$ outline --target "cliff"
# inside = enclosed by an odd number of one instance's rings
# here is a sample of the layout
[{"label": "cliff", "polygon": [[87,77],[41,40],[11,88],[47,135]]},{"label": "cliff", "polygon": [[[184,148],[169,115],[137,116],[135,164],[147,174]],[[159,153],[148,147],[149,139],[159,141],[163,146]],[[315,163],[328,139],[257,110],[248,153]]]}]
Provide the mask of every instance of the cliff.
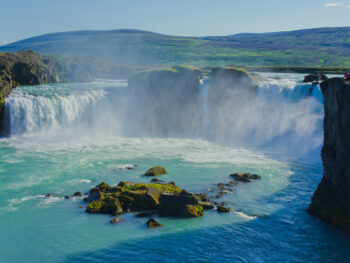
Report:
[{"label": "cliff", "polygon": [[350,137],[349,133],[350,129],[350,83],[340,78],[332,78],[322,83],[321,87],[324,98],[324,107],[325,111],[324,126],[324,144],[321,152],[324,169],[323,177],[317,189],[312,198],[311,203],[308,209],[309,213],[345,229],[350,230]]}]

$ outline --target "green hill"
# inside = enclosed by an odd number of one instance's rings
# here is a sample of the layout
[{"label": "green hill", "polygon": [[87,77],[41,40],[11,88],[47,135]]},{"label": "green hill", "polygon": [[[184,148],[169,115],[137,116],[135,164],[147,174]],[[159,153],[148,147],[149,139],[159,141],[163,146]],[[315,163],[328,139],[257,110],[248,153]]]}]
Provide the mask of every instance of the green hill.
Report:
[{"label": "green hill", "polygon": [[350,67],[350,27],[342,27],[340,28],[322,28],[283,32],[256,34],[238,34],[229,36],[195,37],[183,37],[164,35],[151,32],[135,30],[87,31],[78,31],[48,34],[23,40],[0,47],[0,52],[12,52],[29,49],[44,54],[67,54],[81,56],[97,57],[110,60],[116,63],[130,65],[167,65],[190,64],[203,67],[228,65],[245,66],[306,66],[329,67]]}]

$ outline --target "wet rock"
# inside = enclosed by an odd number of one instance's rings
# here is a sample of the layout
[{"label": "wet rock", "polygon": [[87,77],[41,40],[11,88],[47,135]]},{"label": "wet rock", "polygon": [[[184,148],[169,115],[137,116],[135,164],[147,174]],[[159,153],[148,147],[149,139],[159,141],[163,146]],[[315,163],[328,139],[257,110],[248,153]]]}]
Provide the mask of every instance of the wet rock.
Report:
[{"label": "wet rock", "polygon": [[124,221],[124,220],[118,217],[116,217],[110,220],[111,225],[112,224],[117,224],[123,221]]},{"label": "wet rock", "polygon": [[221,205],[218,205],[217,210],[217,212],[223,213],[227,213],[232,211],[231,208],[226,207]]},{"label": "wet rock", "polygon": [[164,226],[158,222],[153,218],[149,219],[146,223],[148,227],[149,228],[154,228]]},{"label": "wet rock", "polygon": [[156,176],[160,175],[167,174],[167,172],[165,168],[160,166],[155,166],[157,167],[153,167],[148,170],[145,174],[145,176]]},{"label": "wet rock", "polygon": [[54,197],[54,195],[50,193],[48,194],[46,194],[45,197],[50,198]]},{"label": "wet rock", "polygon": [[251,180],[254,180],[261,179],[261,176],[255,174],[245,173],[236,173],[229,175],[234,178],[235,181],[246,183],[247,182],[251,182]]},{"label": "wet rock", "polygon": [[205,210],[210,210],[215,208],[213,204],[208,201],[200,201],[200,203],[199,203],[203,208]]},{"label": "wet rock", "polygon": [[205,202],[208,201],[209,201],[209,196],[205,193],[198,193],[200,194],[195,194],[200,200]]},{"label": "wet rock", "polygon": [[66,195],[65,198],[66,199],[70,199],[70,196]]},{"label": "wet rock", "polygon": [[153,182],[164,182],[164,181],[157,178],[154,178],[150,181]]},{"label": "wet rock", "polygon": [[76,196],[80,196],[84,195],[80,192],[76,192],[72,195],[76,197]]},{"label": "wet rock", "polygon": [[159,208],[159,214],[163,216],[167,216],[171,215],[180,216],[183,214],[183,211],[187,205],[199,205],[199,198],[196,196],[184,190],[183,189],[179,195],[175,195],[164,193],[161,194],[159,200],[160,207]]},{"label": "wet rock", "polygon": [[122,206],[117,198],[113,198],[109,196],[108,196],[103,199],[95,201],[90,202],[87,207],[86,210],[87,213],[98,213],[116,215],[122,214],[123,212]]},{"label": "wet rock", "polygon": [[200,217],[204,215],[204,210],[202,206],[200,205],[186,205],[183,210],[182,214],[180,214],[184,217]]}]

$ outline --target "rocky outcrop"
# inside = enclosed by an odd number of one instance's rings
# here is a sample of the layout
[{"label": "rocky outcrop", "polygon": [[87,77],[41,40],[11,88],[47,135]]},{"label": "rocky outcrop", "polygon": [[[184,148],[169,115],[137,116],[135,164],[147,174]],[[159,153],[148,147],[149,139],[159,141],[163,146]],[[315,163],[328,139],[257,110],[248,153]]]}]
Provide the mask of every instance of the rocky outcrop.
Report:
[{"label": "rocky outcrop", "polygon": [[128,83],[130,89],[134,91],[135,96],[138,100],[141,108],[143,125],[144,132],[150,135],[165,135],[169,136],[183,134],[192,134],[196,126],[199,115],[199,94],[200,80],[202,77],[202,72],[199,68],[183,66],[175,66],[177,67],[163,68],[140,72],[129,78]]},{"label": "rocky outcrop", "polygon": [[172,183],[167,183],[163,184],[157,183],[148,183],[150,184],[126,182],[121,181],[118,185],[113,187],[103,182],[90,190],[90,193],[88,197],[83,200],[89,203],[85,211],[88,213],[95,213],[117,215],[127,212],[138,211],[148,211],[147,214],[151,211],[157,211],[159,215],[166,216],[195,217],[202,216],[204,215],[204,206],[208,209],[211,204],[208,200],[202,205],[199,197],[184,190],[176,186]]},{"label": "rocky outcrop", "polygon": [[235,181],[240,182],[246,183],[247,182],[251,182],[251,180],[256,180],[261,179],[261,176],[255,174],[247,173],[236,173],[229,175],[234,178]]},{"label": "rocky outcrop", "polygon": [[327,80],[329,78],[325,75],[320,73],[316,73],[314,74],[310,74],[305,76],[303,82],[303,83],[318,82],[322,82]]},{"label": "rocky outcrop", "polygon": [[349,134],[350,128],[350,83],[340,78],[332,78],[322,83],[321,87],[324,98],[324,108],[325,112],[324,125],[324,144],[321,152],[324,169],[323,177],[317,189],[312,198],[308,211],[310,214],[315,215],[324,220],[346,229],[350,231],[350,167],[349,163],[350,157],[350,138]]}]

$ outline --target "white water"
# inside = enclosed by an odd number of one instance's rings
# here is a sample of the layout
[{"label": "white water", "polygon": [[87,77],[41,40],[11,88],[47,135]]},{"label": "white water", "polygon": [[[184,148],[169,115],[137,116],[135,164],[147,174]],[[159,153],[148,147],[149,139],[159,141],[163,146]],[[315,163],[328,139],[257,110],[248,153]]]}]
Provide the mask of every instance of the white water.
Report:
[{"label": "white water", "polygon": [[[186,137],[197,137],[228,145],[259,148],[269,151],[273,149],[279,152],[294,151],[296,155],[304,154],[319,148],[322,143],[322,120],[323,116],[322,95],[319,87],[315,86],[310,94],[311,85],[298,83],[294,78],[267,78],[259,84],[258,95],[253,99],[239,105],[232,103],[225,103],[213,106],[218,114],[214,116],[210,115],[213,105],[209,104],[209,94],[208,90],[210,78],[202,80],[199,92],[199,105],[195,103],[188,108],[191,118],[181,117],[175,120],[167,120],[169,123],[159,123],[157,117],[147,113],[148,108],[141,108],[139,99],[134,96],[127,88],[126,82],[120,81],[99,82],[93,84],[76,84],[72,87],[52,85],[36,87],[21,87],[15,90],[6,101],[7,116],[11,137],[38,137],[42,139],[62,136],[74,139],[89,138],[96,140],[110,136],[129,136]],[[168,126],[170,131],[174,123],[184,127],[189,126],[194,128],[188,133],[170,134],[158,127]],[[181,102],[177,107],[182,108]],[[159,132],[154,135],[154,130]],[[147,100],[152,98],[141,98]]]}]

